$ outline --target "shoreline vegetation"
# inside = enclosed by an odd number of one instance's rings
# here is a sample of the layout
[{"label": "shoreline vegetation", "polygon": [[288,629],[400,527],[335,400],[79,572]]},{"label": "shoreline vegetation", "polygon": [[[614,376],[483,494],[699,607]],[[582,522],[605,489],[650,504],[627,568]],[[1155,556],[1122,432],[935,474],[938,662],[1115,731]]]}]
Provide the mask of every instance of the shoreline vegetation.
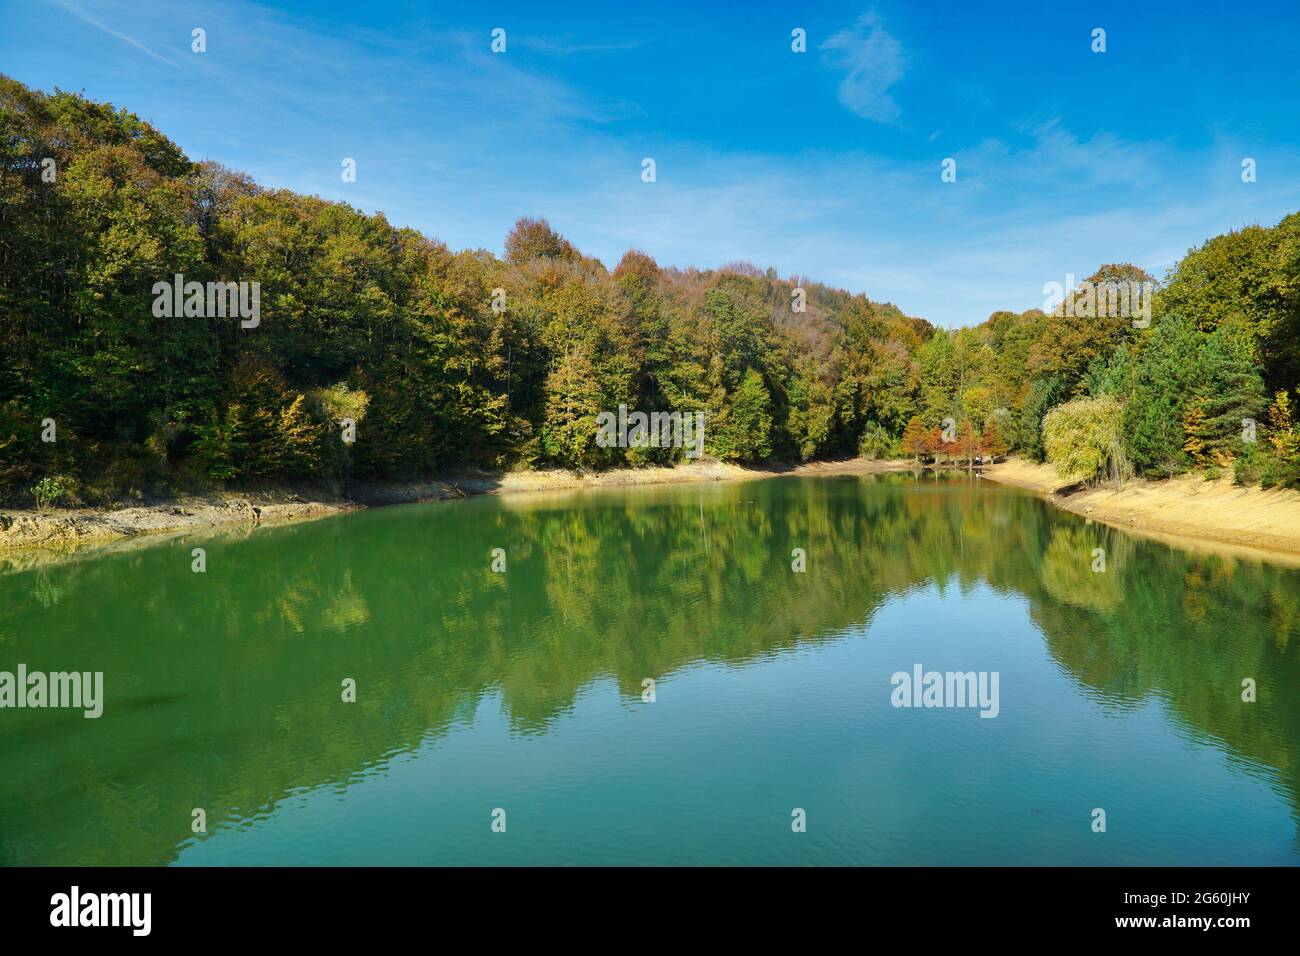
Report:
[{"label": "shoreline vegetation", "polygon": [[750,480],[790,475],[868,474],[912,469],[911,462],[846,459],[760,467],[749,467],[710,460],[667,467],[622,468],[588,473],[562,469],[506,472],[467,470],[427,479],[354,482],[345,492],[336,488],[289,487],[189,495],[137,505],[103,509],[84,508],[49,510],[0,509],[0,552],[11,558],[16,551],[66,551],[144,537],[229,528],[270,526],[320,518],[369,507],[465,498],[487,494],[512,494],[685,483]]},{"label": "shoreline vegetation", "polygon": [[[755,480],[789,476],[867,475],[923,469],[969,473],[962,465],[924,466],[905,459],[875,460],[854,458],[755,468],[710,460],[667,467],[624,468],[585,473],[562,469],[511,472],[465,471],[423,480],[358,483],[345,494],[336,489],[281,488],[196,495],[114,509],[0,510],[0,573],[43,564],[74,552],[91,554],[148,544],[162,538],[200,533],[247,533],[258,527],[308,521],[370,507],[465,498],[487,494],[508,495],[707,482]],[[1201,543],[1233,546],[1276,556],[1300,556],[1300,491],[1237,486],[1225,479],[1210,480],[1196,474],[1156,482],[1132,480],[1119,489],[1109,486],[1074,486],[1060,478],[1053,466],[1013,457],[975,470],[981,477],[1039,494],[1055,506],[1093,520],[1186,547]]]}]

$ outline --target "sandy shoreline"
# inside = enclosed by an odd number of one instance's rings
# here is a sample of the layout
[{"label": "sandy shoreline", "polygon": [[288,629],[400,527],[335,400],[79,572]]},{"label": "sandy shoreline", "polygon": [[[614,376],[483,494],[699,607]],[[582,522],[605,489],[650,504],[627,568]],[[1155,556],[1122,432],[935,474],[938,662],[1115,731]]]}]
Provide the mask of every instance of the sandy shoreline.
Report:
[{"label": "sandy shoreline", "polygon": [[576,489],[759,479],[789,475],[865,474],[908,469],[908,462],[849,459],[784,467],[752,468],[712,461],[679,466],[621,469],[586,474],[560,470],[509,472],[466,471],[428,480],[353,483],[346,496],[330,489],[229,492],[184,496],[164,502],[107,510],[85,509],[58,509],[45,513],[22,509],[0,509],[0,570],[30,563],[16,557],[16,552],[67,552],[85,547],[163,535],[222,528],[251,528],[320,518],[371,506],[462,498],[483,494],[510,494]]},{"label": "sandy shoreline", "polygon": [[985,478],[1041,493],[1059,507],[1094,520],[1155,537],[1209,541],[1266,551],[1300,555],[1300,491],[1236,486],[1229,480],[1208,481],[1199,475],[1185,475],[1158,482],[1131,480],[1120,491],[1109,485],[1060,494],[1066,483],[1058,478],[1053,467],[1014,458],[984,469]]},{"label": "sandy shoreline", "polygon": [[[767,468],[751,468],[711,461],[674,467],[623,469],[585,474],[561,470],[507,472],[465,471],[427,480],[354,483],[346,496],[333,489],[279,489],[186,496],[171,501],[109,510],[57,510],[43,514],[30,510],[0,509],[0,574],[65,558],[74,552],[138,547],[162,537],[196,533],[248,534],[257,527],[311,520],[367,507],[494,494],[507,495],[592,488],[750,480],[784,476],[868,474],[912,469],[912,462],[847,459]],[[1300,556],[1300,492],[1237,487],[1226,481],[1206,481],[1198,476],[1184,476],[1163,482],[1132,481],[1119,491],[1107,486],[1065,493],[1052,467],[1014,458],[982,470],[985,478],[1039,493],[1060,508],[1127,530],[1193,547],[1197,541]]]}]

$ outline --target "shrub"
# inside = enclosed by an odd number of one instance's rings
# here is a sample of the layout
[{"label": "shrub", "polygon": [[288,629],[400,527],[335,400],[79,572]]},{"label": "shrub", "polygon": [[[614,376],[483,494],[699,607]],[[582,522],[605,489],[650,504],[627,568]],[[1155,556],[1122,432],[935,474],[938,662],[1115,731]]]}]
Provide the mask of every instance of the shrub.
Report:
[{"label": "shrub", "polygon": [[1241,455],[1232,461],[1233,481],[1235,485],[1250,485],[1260,481],[1266,464],[1267,454],[1257,443],[1245,447]]},{"label": "shrub", "polygon": [[43,477],[31,490],[39,510],[44,512],[71,493],[74,486],[72,479],[61,475]]},{"label": "shrub", "polygon": [[898,457],[901,453],[900,442],[881,425],[873,421],[869,421],[859,442],[859,456],[869,460]]},{"label": "shrub", "polygon": [[1111,395],[1097,398],[1078,399],[1053,408],[1043,420],[1043,442],[1048,461],[1054,465],[1059,476],[1065,480],[1090,482],[1104,476],[1120,482],[1131,473],[1121,437],[1121,420],[1123,408]]}]

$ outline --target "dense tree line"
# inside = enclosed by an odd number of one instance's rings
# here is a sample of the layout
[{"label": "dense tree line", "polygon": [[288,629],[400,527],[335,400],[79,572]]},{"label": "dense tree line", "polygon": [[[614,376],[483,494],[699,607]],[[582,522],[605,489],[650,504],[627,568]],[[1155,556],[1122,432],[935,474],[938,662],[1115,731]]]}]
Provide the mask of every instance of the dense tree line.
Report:
[{"label": "dense tree line", "polygon": [[[662,269],[648,255],[630,250],[612,270],[581,252],[541,220],[522,218],[506,238],[504,259],[482,250],[460,251],[347,205],[259,186],[240,173],[188,158],[162,134],[132,114],[70,93],[45,94],[0,77],[0,500],[94,501],[231,484],[416,475],[456,466],[597,468],[679,460],[681,448],[601,447],[595,416],[619,408],[706,413],[706,455],[742,462],[852,454],[965,458],[1012,449],[1043,457],[1043,418],[1064,401],[1110,395],[1120,404],[1127,457],[1145,474],[1168,474],[1189,466],[1232,467],[1247,478],[1294,481],[1299,444],[1287,397],[1300,379],[1296,345],[1300,217],[1220,237],[1188,255],[1159,294],[1152,327],[1136,331],[1126,319],[1082,320],[1063,314],[999,312],[974,328],[948,332],[862,296],[741,263],[711,271]],[[178,275],[187,283],[259,283],[261,317],[254,328],[229,315],[157,315],[155,285]],[[1233,439],[1244,416],[1259,420],[1261,441],[1244,450]],[[1098,275],[1132,278],[1133,267],[1107,267]]]},{"label": "dense tree line", "polygon": [[[1194,469],[1266,486],[1300,486],[1300,436],[1292,410],[1292,397],[1300,375],[1300,216],[1294,213],[1272,228],[1253,226],[1213,238],[1181,260],[1157,289],[1150,316],[1069,316],[1063,303],[1051,313],[997,314],[982,325],[955,335],[968,348],[988,351],[974,390],[987,386],[1010,413],[1012,445],[1038,459],[1054,460],[1062,474],[1084,480],[1135,474],[1158,479]],[[1155,281],[1130,266],[1106,266],[1089,280],[1093,283]]]}]

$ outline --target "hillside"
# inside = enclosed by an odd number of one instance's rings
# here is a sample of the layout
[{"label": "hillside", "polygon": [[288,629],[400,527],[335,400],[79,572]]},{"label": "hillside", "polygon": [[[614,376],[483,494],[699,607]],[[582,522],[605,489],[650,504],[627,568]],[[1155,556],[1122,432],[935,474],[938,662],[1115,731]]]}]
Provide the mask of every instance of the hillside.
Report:
[{"label": "hillside", "polygon": [[[1153,321],[1140,328],[1126,316],[1077,311],[1078,290],[1053,309],[1002,313],[952,333],[865,296],[742,263],[707,271],[663,267],[634,249],[612,268],[583,254],[542,219],[520,218],[505,238],[503,258],[484,250],[460,250],[347,205],[259,186],[241,173],[187,157],[164,134],[125,110],[60,91],[49,95],[0,76],[0,503],[88,505],[289,482],[415,478],[461,467],[598,469],[679,463],[699,455],[727,462],[806,461],[839,456],[957,458],[1015,450],[1044,459],[1050,410],[1076,400],[1113,399],[1112,446],[1094,472],[1126,467],[1152,478],[1207,467],[1246,482],[1286,485],[1300,480],[1300,443],[1288,391],[1300,381],[1300,215],[1222,236],[1189,253],[1154,294]],[[635,428],[605,442],[598,423],[621,409],[701,417],[708,425],[694,446],[680,428],[662,442],[638,445]],[[1155,283],[1130,265],[1106,265],[1090,281]],[[1259,425],[1248,443],[1240,438],[1245,418]]]}]

